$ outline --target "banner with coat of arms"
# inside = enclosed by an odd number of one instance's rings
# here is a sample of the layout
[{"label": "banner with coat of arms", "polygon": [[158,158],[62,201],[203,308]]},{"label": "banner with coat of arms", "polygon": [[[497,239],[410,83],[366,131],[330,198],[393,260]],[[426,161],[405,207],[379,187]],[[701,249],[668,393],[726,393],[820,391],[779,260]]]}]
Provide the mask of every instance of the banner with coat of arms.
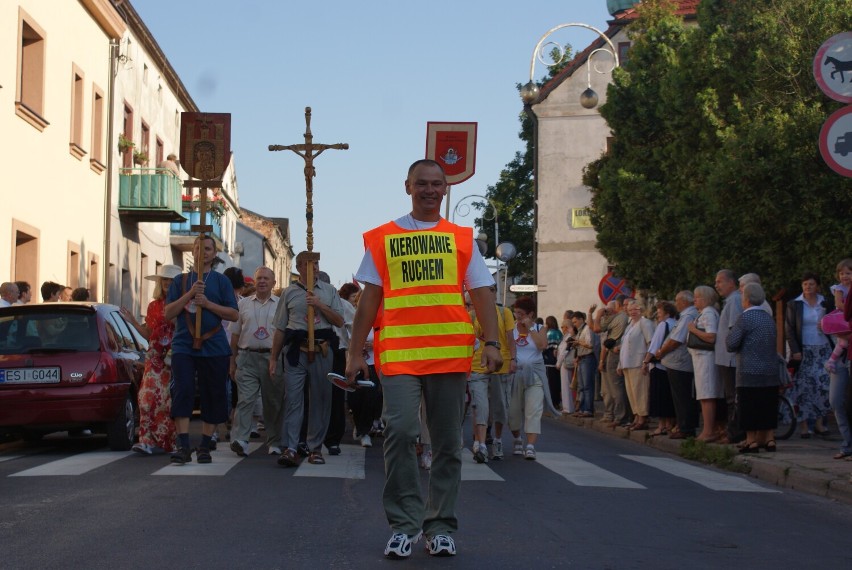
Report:
[{"label": "banner with coat of arms", "polygon": [[448,185],[458,184],[472,177],[475,172],[477,122],[427,122],[426,158],[436,161],[442,166],[446,174]]}]

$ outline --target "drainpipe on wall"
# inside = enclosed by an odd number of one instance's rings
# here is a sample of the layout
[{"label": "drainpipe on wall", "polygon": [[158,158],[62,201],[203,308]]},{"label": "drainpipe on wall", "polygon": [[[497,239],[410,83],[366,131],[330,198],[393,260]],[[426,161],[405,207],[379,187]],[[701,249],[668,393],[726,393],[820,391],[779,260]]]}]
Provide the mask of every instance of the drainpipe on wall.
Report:
[{"label": "drainpipe on wall", "polygon": [[102,297],[104,303],[109,303],[109,277],[111,242],[111,213],[113,182],[114,132],[114,119],[115,115],[114,102],[114,97],[116,70],[116,65],[120,46],[118,40],[112,39],[109,46],[109,77],[107,97],[107,107],[108,111],[107,124],[107,143],[106,170],[107,174],[104,211],[104,244],[102,269],[103,273],[102,286]]},{"label": "drainpipe on wall", "polygon": [[525,104],[524,109],[533,122],[532,145],[532,158],[533,162],[532,169],[532,173],[534,189],[534,228],[532,260],[533,264],[533,283],[538,284],[539,282],[537,269],[538,269],[537,257],[538,253],[538,228],[539,212],[538,201],[539,197],[538,178],[538,118],[532,108],[532,104]]}]

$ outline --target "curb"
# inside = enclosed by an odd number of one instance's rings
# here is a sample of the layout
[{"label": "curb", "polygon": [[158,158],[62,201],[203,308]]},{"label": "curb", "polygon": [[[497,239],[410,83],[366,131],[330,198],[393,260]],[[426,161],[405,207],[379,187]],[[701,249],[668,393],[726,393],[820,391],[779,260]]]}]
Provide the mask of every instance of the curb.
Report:
[{"label": "curb", "polygon": [[[848,474],[840,475],[815,468],[811,469],[785,459],[782,451],[779,457],[749,457],[737,456],[733,458],[734,464],[743,468],[744,474],[772,485],[818,496],[847,504],[852,504],[852,480]],[[672,440],[666,437],[650,437],[649,431],[632,431],[618,427],[612,428],[604,426],[598,418],[575,418],[564,414],[558,421],[578,427],[592,430],[609,436],[627,440],[678,456],[682,458],[681,447],[686,440]]]}]

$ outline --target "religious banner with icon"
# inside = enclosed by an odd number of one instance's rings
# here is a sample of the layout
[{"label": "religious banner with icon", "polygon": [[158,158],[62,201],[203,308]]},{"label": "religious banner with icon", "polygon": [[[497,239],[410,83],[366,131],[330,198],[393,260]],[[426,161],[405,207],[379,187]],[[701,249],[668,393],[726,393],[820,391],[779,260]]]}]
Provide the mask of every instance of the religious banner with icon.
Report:
[{"label": "religious banner with icon", "polygon": [[473,176],[475,172],[476,146],[477,122],[427,122],[426,158],[436,161],[443,167],[449,185],[459,184]]},{"label": "religious banner with icon", "polygon": [[201,180],[217,180],[221,178],[230,161],[230,144],[231,114],[227,113],[181,112],[181,130],[180,159],[182,167],[192,177]]}]

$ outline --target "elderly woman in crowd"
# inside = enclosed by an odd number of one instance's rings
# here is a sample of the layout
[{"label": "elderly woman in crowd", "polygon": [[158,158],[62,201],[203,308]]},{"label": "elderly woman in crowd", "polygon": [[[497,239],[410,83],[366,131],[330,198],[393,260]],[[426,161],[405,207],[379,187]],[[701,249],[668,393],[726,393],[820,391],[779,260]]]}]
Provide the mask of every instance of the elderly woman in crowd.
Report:
[{"label": "elderly woman in crowd", "polygon": [[634,414],[634,422],[627,428],[634,430],[648,430],[649,375],[644,367],[644,359],[655,331],[652,322],[642,315],[642,305],[634,299],[627,299],[627,305],[628,323],[622,336],[617,372],[624,375],[628,398]]},{"label": "elderly woman in crowd", "polygon": [[742,289],[742,305],[744,310],[732,328],[726,340],[727,350],[737,353],[736,388],[740,428],[746,432],[746,440],[740,447],[740,453],[756,453],[761,446],[771,453],[777,450],[773,434],[777,424],[779,373],[779,358],[775,349],[776,329],[772,316],[760,308],[766,298],[762,287],[755,283],[748,283]]},{"label": "elderly woman in crowd", "polygon": [[182,274],[181,268],[175,265],[162,265],[156,273],[145,278],[155,282],[153,294],[154,299],[148,306],[144,324],[140,324],[126,308],[121,307],[121,313],[139,332],[149,343],[143,376],[138,396],[140,418],[139,422],[138,443],[133,445],[132,450],[143,455],[170,452],[176,449],[175,426],[170,416],[171,398],[169,389],[171,374],[169,354],[174,330],[174,322],[164,318],[164,311],[166,294],[174,278]]},{"label": "elderly woman in crowd", "polygon": [[787,305],[785,322],[786,336],[791,354],[791,362],[798,365],[791,397],[799,412],[800,434],[802,438],[809,438],[812,430],[819,435],[828,435],[828,430],[823,427],[823,419],[829,412],[829,376],[823,365],[832,352],[832,347],[828,338],[822,331],[819,324],[824,315],[834,309],[833,299],[824,297],[819,293],[820,281],[816,274],[808,272],[803,275],[801,282],[802,294]]},{"label": "elderly woman in crowd", "polygon": [[679,314],[675,305],[668,301],[658,301],[656,305],[656,328],[644,360],[649,376],[649,415],[659,418],[659,424],[656,430],[649,435],[653,437],[666,435],[676,427],[676,413],[671,392],[670,384],[666,368],[656,356],[656,352],[660,349],[671,331],[675,328]]},{"label": "elderly woman in crowd", "polygon": [[[562,320],[561,331],[563,335],[557,349],[557,367],[560,373],[561,401],[562,415],[575,413],[575,398],[574,391],[576,386],[572,387],[575,372],[574,363],[575,356],[574,337],[576,331],[570,318]],[[573,310],[571,314],[573,317]]]},{"label": "elderly woman in crowd", "polygon": [[724,388],[716,370],[713,346],[718,326],[719,314],[717,307],[718,295],[712,287],[706,286],[697,286],[694,291],[694,305],[700,314],[695,321],[690,323],[688,328],[690,335],[694,335],[709,345],[708,349],[689,347],[689,352],[691,356],[694,370],[695,396],[700,403],[703,423],[703,430],[696,439],[707,442],[712,442],[718,440],[719,436],[715,429],[715,421],[717,400],[724,397]]}]

